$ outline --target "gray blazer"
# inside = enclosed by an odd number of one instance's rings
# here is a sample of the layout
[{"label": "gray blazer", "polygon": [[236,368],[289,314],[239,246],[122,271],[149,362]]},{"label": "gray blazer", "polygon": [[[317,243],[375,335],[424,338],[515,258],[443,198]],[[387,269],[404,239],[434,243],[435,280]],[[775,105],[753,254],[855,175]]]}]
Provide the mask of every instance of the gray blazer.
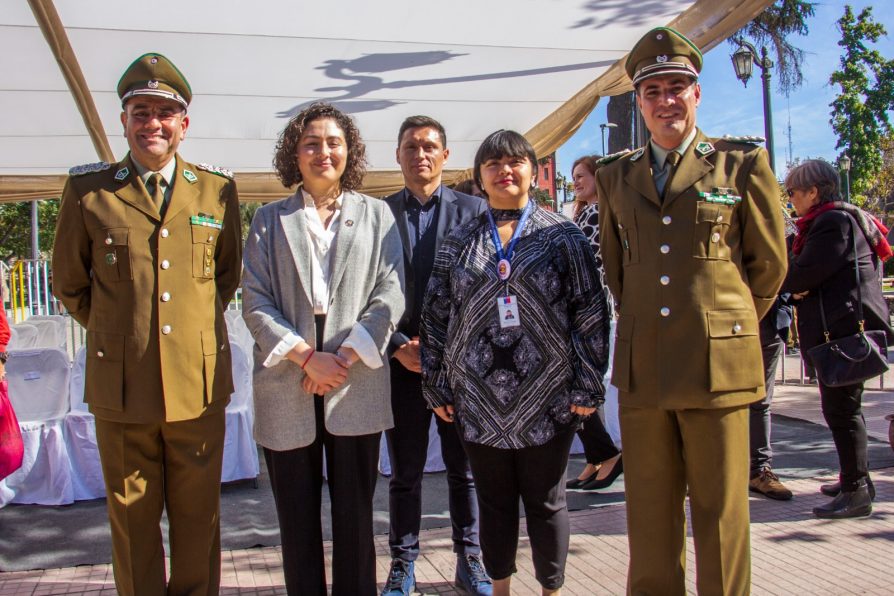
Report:
[{"label": "gray blazer", "polygon": [[[300,367],[286,359],[269,368],[261,365],[288,332],[296,333],[313,345],[316,335],[311,290],[311,264],[301,190],[287,198],[261,207],[254,216],[244,251],[243,316],[254,339],[254,435],[259,445],[278,451],[308,446],[316,437],[313,395],[305,392],[301,384],[304,374]],[[324,351],[334,352],[346,338],[355,322],[360,322],[383,354],[404,308],[403,281],[403,258],[401,241],[390,210],[383,201],[349,191],[344,194],[339,228],[335,239],[330,284],[330,301],[323,337]],[[385,357],[383,367],[372,370],[358,360],[350,369],[345,384],[324,397],[325,426],[331,434],[354,436],[379,432],[393,426],[388,361]]]}]

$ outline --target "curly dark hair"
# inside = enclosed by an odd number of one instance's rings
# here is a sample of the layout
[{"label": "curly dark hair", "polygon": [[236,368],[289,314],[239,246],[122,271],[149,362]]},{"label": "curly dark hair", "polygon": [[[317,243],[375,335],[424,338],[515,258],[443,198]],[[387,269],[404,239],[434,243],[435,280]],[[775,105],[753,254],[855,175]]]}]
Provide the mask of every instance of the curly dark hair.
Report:
[{"label": "curly dark hair", "polygon": [[286,188],[302,182],[302,175],[298,167],[297,152],[299,143],[309,123],[322,119],[331,119],[340,127],[344,134],[348,150],[346,167],[340,181],[342,190],[355,190],[361,186],[366,170],[367,163],[366,148],[356,124],[352,118],[331,104],[316,102],[302,110],[288,122],[277,141],[273,163],[276,174]]}]

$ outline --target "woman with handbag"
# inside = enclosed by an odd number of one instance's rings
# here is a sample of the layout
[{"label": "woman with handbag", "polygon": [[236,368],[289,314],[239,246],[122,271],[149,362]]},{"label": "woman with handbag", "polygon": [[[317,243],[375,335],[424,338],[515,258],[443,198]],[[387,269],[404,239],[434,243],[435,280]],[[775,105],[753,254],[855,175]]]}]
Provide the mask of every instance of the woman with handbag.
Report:
[{"label": "woman with handbag", "polygon": [[798,331],[804,357],[817,368],[822,411],[832,433],[840,464],[839,483],[821,486],[821,493],[835,497],[829,504],[814,508],[813,513],[819,518],[838,519],[871,515],[874,492],[868,475],[867,434],[861,407],[864,380],[885,370],[886,344],[894,339],[879,282],[879,264],[893,254],[885,236],[888,230],[871,215],[840,199],[838,170],[823,160],[807,160],[791,170],[785,180],[786,189],[799,219],[791,248],[789,270],[780,292],[791,292],[798,303]]}]

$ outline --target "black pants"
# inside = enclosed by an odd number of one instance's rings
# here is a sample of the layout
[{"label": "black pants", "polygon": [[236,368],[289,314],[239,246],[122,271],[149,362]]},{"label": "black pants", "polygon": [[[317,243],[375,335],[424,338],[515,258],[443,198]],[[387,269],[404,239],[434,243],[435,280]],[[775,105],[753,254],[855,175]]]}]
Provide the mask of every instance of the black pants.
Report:
[{"label": "black pants", "polygon": [[612,458],[620,453],[606,429],[597,411],[585,419],[581,427],[577,432],[583,446],[587,463],[595,465]]},{"label": "black pants", "polygon": [[[284,573],[287,591],[290,596],[323,596],[327,595],[323,550],[322,511],[323,455],[325,451],[332,520],[332,596],[373,596],[377,594],[372,512],[377,470],[380,433],[356,436],[335,436],[325,429],[322,396],[315,396],[316,438],[309,446],[285,451],[276,451],[264,448],[264,453],[275,501],[281,536]],[[325,316],[317,315],[317,349],[321,348]]]},{"label": "black pants", "polygon": [[777,341],[762,346],[762,357],[765,375],[766,395],[762,400],[749,405],[750,472],[754,475],[764,468],[768,469],[772,467],[771,426],[771,417],[770,410],[775,387],[775,378],[778,361],[783,349],[783,342],[777,339]]},{"label": "black pants", "polygon": [[862,383],[840,387],[829,387],[820,382],[819,387],[823,415],[831,431],[838,455],[840,468],[840,478],[842,489],[848,491],[855,490],[860,480],[868,476],[868,442],[866,428],[861,406],[863,387]]},{"label": "black pants", "polygon": [[519,497],[524,505],[536,579],[546,589],[556,589],[562,587],[569,544],[570,532],[565,490],[565,477],[569,451],[574,434],[570,427],[543,445],[520,449],[501,449],[463,441],[476,482],[481,519],[481,540],[483,563],[493,579],[505,579],[517,571],[515,563],[519,534]]},{"label": "black pants", "polygon": [[[392,557],[414,562],[419,555],[419,536],[422,512],[421,505],[422,480],[426,461],[432,411],[428,409],[422,396],[421,375],[405,369],[400,363],[394,362],[391,367],[392,397],[394,428],[385,432],[392,472],[389,488],[389,503],[390,521],[389,545]],[[475,554],[480,552],[478,532],[478,505],[469,462],[455,426],[436,417],[442,456],[447,471],[449,508],[452,527],[453,552]]]}]

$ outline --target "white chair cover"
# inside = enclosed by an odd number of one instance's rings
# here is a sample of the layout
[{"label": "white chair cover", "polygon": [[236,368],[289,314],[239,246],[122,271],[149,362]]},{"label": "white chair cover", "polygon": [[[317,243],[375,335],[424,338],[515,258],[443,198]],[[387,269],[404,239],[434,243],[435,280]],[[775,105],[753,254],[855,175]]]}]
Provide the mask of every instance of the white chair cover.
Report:
[{"label": "white chair cover", "polygon": [[252,435],[253,418],[252,369],[249,358],[240,344],[231,337],[230,343],[234,392],[226,409],[226,431],[223,457],[222,482],[258,477],[259,473],[258,449]]},{"label": "white chair cover", "polygon": [[95,431],[95,419],[84,402],[86,348],[82,347],[78,351],[73,362],[70,383],[70,400],[71,408],[64,420],[65,438],[71,464],[74,500],[87,500],[105,497],[105,489]]},{"label": "white chair cover", "polygon": [[242,316],[241,311],[235,310],[227,310],[225,313],[225,319],[227,326],[229,336],[237,342],[247,356],[251,371],[252,359],[252,355],[255,342]]},{"label": "white chair cover", "polygon": [[0,508],[8,503],[54,505],[73,503],[73,492],[70,463],[63,432],[63,418],[69,407],[70,366],[67,354],[57,347],[32,350],[11,352],[6,366],[10,398],[17,415],[22,433],[25,453],[22,467],[0,483]]},{"label": "white chair cover", "polygon": [[33,325],[37,328],[38,332],[36,343],[33,347],[41,348],[44,347],[57,347],[67,352],[66,321],[65,316],[59,315],[33,315],[27,319],[26,323]]},{"label": "white chair cover", "polygon": [[28,323],[23,322],[10,325],[13,335],[8,346],[8,350],[28,350],[36,347],[39,334],[37,327]]}]

